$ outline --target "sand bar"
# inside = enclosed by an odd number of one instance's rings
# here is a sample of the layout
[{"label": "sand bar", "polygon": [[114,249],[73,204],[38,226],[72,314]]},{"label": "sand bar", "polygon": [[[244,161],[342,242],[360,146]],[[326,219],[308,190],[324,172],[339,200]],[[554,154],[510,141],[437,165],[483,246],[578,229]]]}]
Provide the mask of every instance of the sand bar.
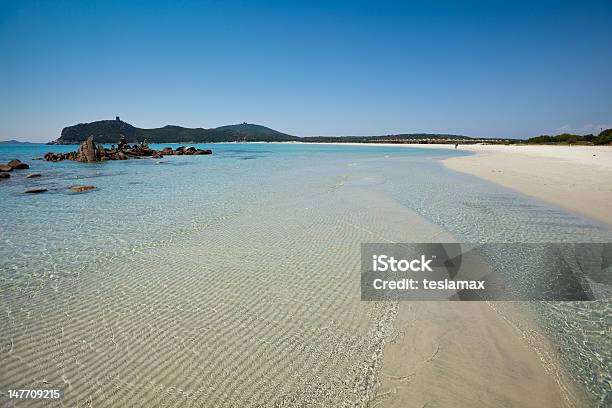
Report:
[{"label": "sand bar", "polygon": [[[532,314],[517,302],[433,302],[400,302],[392,333],[386,340],[376,394],[369,403],[373,407],[426,407],[430,406],[453,407],[562,407],[571,408],[586,405],[587,398],[571,379],[554,352],[554,347],[540,330]],[[454,237],[412,213],[411,218],[411,233],[415,241],[430,242],[455,242]]]}]

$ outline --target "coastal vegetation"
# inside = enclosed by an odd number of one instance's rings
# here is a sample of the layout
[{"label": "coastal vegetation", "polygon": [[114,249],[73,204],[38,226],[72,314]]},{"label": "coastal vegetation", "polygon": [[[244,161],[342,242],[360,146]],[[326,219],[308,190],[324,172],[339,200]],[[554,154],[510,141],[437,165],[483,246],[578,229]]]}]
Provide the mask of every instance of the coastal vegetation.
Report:
[{"label": "coastal vegetation", "polygon": [[527,139],[525,143],[532,144],[575,144],[598,145],[612,144],[612,129],[602,130],[600,134],[596,136],[592,134],[586,135],[578,135],[565,133],[563,134],[554,136],[544,135]]},{"label": "coastal vegetation", "polygon": [[470,137],[461,135],[441,134],[413,133],[415,134],[404,134],[373,136],[318,136],[301,138],[300,141],[314,143],[415,143],[429,141],[434,141],[438,142],[443,141],[472,141],[477,140]]}]

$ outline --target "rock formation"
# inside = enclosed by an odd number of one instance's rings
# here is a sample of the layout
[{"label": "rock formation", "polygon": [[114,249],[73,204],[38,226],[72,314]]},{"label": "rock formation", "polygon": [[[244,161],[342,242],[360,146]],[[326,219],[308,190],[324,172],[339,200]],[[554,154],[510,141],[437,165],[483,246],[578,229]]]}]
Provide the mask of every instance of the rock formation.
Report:
[{"label": "rock formation", "polygon": [[97,149],[92,136],[90,136],[85,142],[81,143],[77,156],[77,161],[84,162],[95,162],[100,161],[100,157],[101,157],[99,149]]},{"label": "rock formation", "polygon": [[6,179],[10,178],[10,176],[9,172],[12,172],[14,170],[24,169],[28,169],[29,165],[25,163],[24,163],[17,159],[13,159],[6,164],[0,164],[0,179]]},{"label": "rock formation", "polygon": [[29,165],[25,163],[24,163],[17,159],[14,159],[10,161],[9,160],[8,165],[13,169],[28,169],[29,167]]},{"label": "rock formation", "polygon": [[83,162],[95,162],[109,160],[123,160],[148,157],[161,158],[165,155],[207,155],[212,154],[212,150],[206,149],[198,149],[191,147],[180,146],[174,151],[169,146],[160,151],[150,148],[145,141],[139,145],[135,144],[131,146],[125,142],[125,138],[122,137],[119,141],[117,150],[113,144],[110,149],[104,148],[102,144],[96,145],[91,135],[85,142],[81,143],[78,151],[66,153],[54,153],[50,152],[45,154],[44,160],[49,161],[72,160]]}]

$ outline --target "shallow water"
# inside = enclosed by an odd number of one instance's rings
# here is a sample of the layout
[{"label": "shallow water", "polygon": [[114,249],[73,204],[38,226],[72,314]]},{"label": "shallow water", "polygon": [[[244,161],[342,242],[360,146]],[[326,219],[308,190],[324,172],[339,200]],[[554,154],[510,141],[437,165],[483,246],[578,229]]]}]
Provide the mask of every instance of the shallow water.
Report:
[{"label": "shallow water", "polygon": [[[0,325],[0,389],[48,383],[64,389],[66,401],[111,406],[184,405],[268,405],[289,406],[306,401],[322,405],[365,405],[375,390],[384,337],[391,331],[396,304],[359,302],[359,244],[363,242],[411,241],[411,221],[416,213],[465,242],[611,242],[610,229],[478,179],[446,170],[437,160],[464,152],[390,147],[256,144],[222,144],[202,147],[214,149],[214,156],[182,156],[91,164],[69,162],[51,163],[30,160],[48,151],[75,150],[75,146],[0,146],[0,163],[16,157],[31,164],[31,170],[16,171],[0,187],[0,294],[2,298]],[[595,401],[605,407],[610,380],[610,301],[535,304],[545,330],[560,347],[560,356]],[[83,194],[68,193],[69,185],[94,184],[97,189]],[[23,189],[44,185],[50,192],[38,195],[22,195]],[[44,173],[40,179],[24,179],[27,172]]]}]

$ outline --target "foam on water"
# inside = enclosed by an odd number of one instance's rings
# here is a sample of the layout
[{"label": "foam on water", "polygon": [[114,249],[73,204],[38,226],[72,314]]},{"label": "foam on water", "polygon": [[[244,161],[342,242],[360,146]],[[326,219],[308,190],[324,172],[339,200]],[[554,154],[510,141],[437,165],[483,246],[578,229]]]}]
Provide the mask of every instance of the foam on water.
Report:
[{"label": "foam on water", "polygon": [[[391,147],[243,144],[205,146],[216,151],[214,156],[180,156],[94,164],[30,161],[50,149],[46,146],[0,146],[0,162],[16,157],[30,163],[31,171],[45,174],[41,179],[28,179],[16,172],[0,186],[0,294],[2,301],[0,328],[0,389],[50,384],[63,387],[68,402],[109,406],[202,406],[288,406],[307,403],[323,406],[364,406],[374,394],[385,338],[391,331],[397,304],[359,302],[359,244],[363,242],[403,242],[414,238],[413,221],[417,214],[467,242],[609,242],[612,237],[608,229],[478,179],[447,171],[436,159],[464,153]],[[610,324],[609,301],[600,302],[538,305],[543,325],[560,345],[573,374],[584,383],[593,398],[605,404],[610,349]],[[66,189],[73,184],[94,184],[98,189],[84,194],[71,194]],[[51,191],[37,196],[23,195],[23,189],[41,184]],[[52,150],[75,150],[66,146],[52,146]]]}]

